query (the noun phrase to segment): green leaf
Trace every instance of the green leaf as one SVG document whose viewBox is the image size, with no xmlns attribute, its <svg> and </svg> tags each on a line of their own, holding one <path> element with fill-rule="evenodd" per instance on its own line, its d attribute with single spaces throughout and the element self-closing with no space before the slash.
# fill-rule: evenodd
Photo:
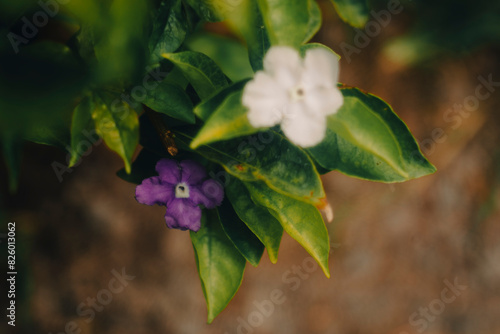
<svg viewBox="0 0 500 334">
<path fill-rule="evenodd" d="M 87 143 L 94 144 L 99 137 L 91 135 L 95 132 L 95 124 L 92 118 L 92 112 L 94 109 L 93 100 L 88 96 L 86 96 L 75 109 L 73 113 L 71 128 L 71 157 L 69 167 L 73 167 L 85 152 L 81 148 L 91 148 Z M 81 144 L 87 144 L 84 146 Z"/>
<path fill-rule="evenodd" d="M 306 43 L 314 37 L 321 27 L 322 23 L 322 16 L 320 8 L 316 2 L 315 0 L 308 0 L 309 19 L 308 24 L 307 32 L 304 39 L 303 39 L 302 43 Z"/>
<path fill-rule="evenodd" d="M 435 172 L 435 168 L 425 158 L 407 127 L 384 101 L 374 95 L 366 94 L 355 88 L 343 88 L 344 102 L 338 113 L 329 117 L 327 134 L 325 140 L 318 145 L 308 150 L 312 157 L 323 167 L 329 170 L 337 170 L 348 175 L 374 181 L 389 182 L 400 182 L 419 177 Z"/>
<path fill-rule="evenodd" d="M 301 46 L 299 50 L 301 54 L 301 57 L 304 58 L 307 51 L 311 49 L 313 49 L 320 48 L 330 52 L 333 54 L 340 60 L 341 56 L 328 47 L 320 43 L 309 43 Z"/>
<path fill-rule="evenodd" d="M 127 173 L 131 172 L 131 159 L 139 140 L 139 126 L 138 117 L 135 111 L 121 99 L 117 98 L 113 100 L 111 96 L 101 97 L 96 96 L 94 101 L 95 107 L 92 113 L 92 118 L 95 123 L 96 130 L 99 135 L 104 141 L 108 147 L 119 155 L 123 159 Z"/>
<path fill-rule="evenodd" d="M 253 76 L 253 71 L 247 56 L 248 51 L 243 44 L 235 39 L 223 37 L 218 35 L 203 33 L 191 37 L 186 43 L 187 46 L 190 50 L 200 52 L 205 54 L 215 61 L 225 74 L 233 81 L 239 81 Z"/>
<path fill-rule="evenodd" d="M 143 79 L 144 69 L 147 63 L 148 35 L 149 29 L 145 29 L 148 24 L 149 17 L 150 1 L 123 0 L 114 0 L 106 6 L 102 5 L 98 7 L 103 11 L 101 15 L 97 14 L 97 20 L 91 28 L 96 29 L 90 34 L 93 38 L 95 55 L 98 61 L 97 63 L 96 78 L 103 84 L 107 84 L 121 82 L 126 86 Z"/>
<path fill-rule="evenodd" d="M 330 277 L 328 265 L 329 249 L 329 238 L 328 233 L 320 213 L 314 206 L 294 199 L 276 192 L 271 189 L 261 182 L 245 182 L 253 200 L 257 203 L 268 208 L 271 214 L 275 216 L 279 221 L 286 232 L 300 244 L 315 259 L 322 269 L 327 277 Z"/>
<path fill-rule="evenodd" d="M 185 14 L 182 10 L 182 4 L 181 0 L 176 0 L 172 1 L 162 1 L 157 9 L 155 18 L 153 22 L 153 30 L 149 42 L 149 47 L 151 54 L 152 62 L 158 62 L 162 57 L 162 53 L 170 53 L 176 51 L 181 45 L 186 37 L 189 27 Z"/>
<path fill-rule="evenodd" d="M 195 117 L 193 111 L 193 105 L 189 97 L 183 89 L 175 85 L 163 82 L 156 86 L 153 90 L 149 90 L 145 100 L 142 102 L 147 106 L 155 111 L 191 124 L 195 124 Z"/>
<path fill-rule="evenodd" d="M 35 143 L 44 145 L 53 146 L 58 148 L 62 150 L 68 150 L 69 145 L 70 141 L 70 135 L 68 130 L 69 125 L 65 124 L 57 123 L 51 126 L 49 125 L 42 125 L 36 128 L 32 128 L 28 133 L 23 136 L 24 139 Z"/>
<path fill-rule="evenodd" d="M 198 232 L 189 232 L 195 253 L 195 257 L 204 295 L 206 300 L 208 311 L 208 323 L 211 323 L 214 319 L 227 305 L 233 297 L 241 284 L 246 262 L 245 258 L 241 255 L 228 238 L 222 229 L 216 210 L 204 210 L 201 228 Z"/>
<path fill-rule="evenodd" d="M 349 24 L 354 27 L 359 28 L 363 28 L 368 21 L 369 17 L 369 8 L 367 0 L 331 0 L 338 14 L 343 21 Z"/>
<path fill-rule="evenodd" d="M 226 196 L 230 201 L 235 211 L 239 217 L 260 240 L 266 248 L 270 259 L 272 263 L 277 263 L 278 252 L 283 232 L 283 228 L 273 215 L 265 208 L 253 202 L 247 189 L 243 183 L 233 177 L 225 188 Z"/>
<path fill-rule="evenodd" d="M 325 195 L 319 175 L 316 170 L 312 161 L 304 150 L 290 143 L 282 134 L 272 131 L 268 131 L 251 136 L 201 146 L 195 151 L 207 158 L 222 165 L 228 173 L 244 181 L 254 181 L 261 180 L 274 190 L 320 207 L 324 205 Z M 173 130 L 176 134 L 176 141 L 189 145 L 194 136 L 185 128 L 184 130 Z"/>
<path fill-rule="evenodd" d="M 239 1 L 217 0 L 202 0 L 204 1 L 196 0 L 187 0 L 187 2 L 195 11 L 200 17 L 207 21 L 212 22 L 216 22 L 221 21 L 238 6 L 239 6 Z"/>
<path fill-rule="evenodd" d="M 191 148 L 195 148 L 201 145 L 205 145 L 214 142 L 249 135 L 257 132 L 260 130 L 252 126 L 249 121 L 247 115 L 247 108 L 242 105 L 241 101 L 242 91 L 231 93 L 210 117 L 198 133 L 191 143 Z"/>
<path fill-rule="evenodd" d="M 194 112 L 199 118 L 205 121 L 214 113 L 229 95 L 235 92 L 242 90 L 245 85 L 249 80 L 244 80 L 239 82 L 232 84 L 227 87 L 223 89 L 213 96 L 207 100 L 202 102 L 195 107 Z"/>
<path fill-rule="evenodd" d="M 237 215 L 228 200 L 225 200 L 217 209 L 218 216 L 224 231 L 234 245 L 245 258 L 249 262 L 254 266 L 258 266 L 264 250 L 264 246 L 256 236 Z"/>
<path fill-rule="evenodd" d="M 321 24 L 321 14 L 317 4 L 312 0 L 297 0 L 293 1 L 283 0 L 258 0 L 259 7 L 261 11 L 265 26 L 268 32 L 271 44 L 276 45 L 286 45 L 294 47 L 298 47 L 303 43 L 310 39 L 318 30 Z"/>
<path fill-rule="evenodd" d="M 263 58 L 270 46 L 269 36 L 264 24 L 263 18 L 257 3 L 255 0 L 239 0 L 239 5 L 232 11 L 227 13 L 227 21 L 228 23 L 238 35 L 242 36 L 246 41 L 250 63 L 254 71 L 262 70 L 263 66 Z"/>
<path fill-rule="evenodd" d="M 171 61 L 174 65 L 180 69 L 199 95 L 202 100 L 205 99 L 213 94 L 217 91 L 227 86 L 228 82 L 224 74 L 214 61 L 202 53 L 190 51 L 183 51 L 185 52 L 163 54 L 163 57 Z"/>
</svg>

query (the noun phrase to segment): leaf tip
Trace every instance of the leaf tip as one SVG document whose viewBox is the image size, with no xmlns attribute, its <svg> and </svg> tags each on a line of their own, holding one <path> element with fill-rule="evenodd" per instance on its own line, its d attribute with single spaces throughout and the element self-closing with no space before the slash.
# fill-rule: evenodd
<svg viewBox="0 0 500 334">
<path fill-rule="evenodd" d="M 191 149 L 195 149 L 199 147 L 201 144 L 201 140 L 198 139 L 198 137 L 196 138 L 194 138 L 192 142 L 191 142 L 189 146 Z"/>
<path fill-rule="evenodd" d="M 278 255 L 274 254 L 269 253 L 269 258 L 272 264 L 276 264 L 278 259 L 277 260 L 277 256 Z"/>
</svg>

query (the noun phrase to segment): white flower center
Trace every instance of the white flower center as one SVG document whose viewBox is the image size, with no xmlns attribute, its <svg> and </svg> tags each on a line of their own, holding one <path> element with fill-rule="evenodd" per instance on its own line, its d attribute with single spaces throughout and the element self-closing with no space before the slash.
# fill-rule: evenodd
<svg viewBox="0 0 500 334">
<path fill-rule="evenodd" d="M 298 102 L 304 99 L 305 95 L 305 91 L 301 84 L 296 86 L 289 90 L 289 92 L 291 100 L 294 102 Z"/>
<path fill-rule="evenodd" d="M 175 197 L 178 198 L 189 198 L 189 187 L 186 183 L 182 182 L 182 183 L 177 184 L 175 190 Z"/>
</svg>

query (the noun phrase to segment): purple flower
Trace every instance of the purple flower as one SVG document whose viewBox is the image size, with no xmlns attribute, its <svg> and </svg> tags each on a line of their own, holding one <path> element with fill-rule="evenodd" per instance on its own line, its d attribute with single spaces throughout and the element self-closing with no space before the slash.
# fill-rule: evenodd
<svg viewBox="0 0 500 334">
<path fill-rule="evenodd" d="M 174 160 L 166 159 L 160 159 L 156 165 L 156 170 L 159 175 L 144 180 L 141 184 L 136 187 L 136 200 L 140 203 L 150 205 L 165 205 L 167 209 L 165 217 L 166 223 L 169 228 L 175 228 L 183 230 L 199 231 L 201 224 L 201 209 L 198 205 L 203 205 L 207 208 L 214 208 L 222 203 L 224 195 L 222 186 L 216 181 L 209 178 L 203 166 L 195 161 L 185 160 L 180 163 Z"/>
</svg>

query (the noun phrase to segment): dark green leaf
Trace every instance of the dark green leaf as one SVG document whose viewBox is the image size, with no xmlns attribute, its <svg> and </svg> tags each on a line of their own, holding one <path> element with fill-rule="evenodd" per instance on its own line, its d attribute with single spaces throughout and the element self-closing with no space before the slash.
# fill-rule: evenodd
<svg viewBox="0 0 500 334">
<path fill-rule="evenodd" d="M 194 88 L 201 99 L 205 99 L 219 90 L 227 86 L 228 82 L 224 74 L 214 61 L 202 53 L 190 51 L 183 51 L 185 52 L 163 54 L 164 57 L 174 63 L 175 66 L 179 68 Z"/>
<path fill-rule="evenodd" d="M 222 227 L 226 234 L 238 250 L 246 259 L 249 262 L 254 266 L 258 266 L 264 250 L 264 246 L 256 236 L 237 215 L 228 200 L 225 200 L 217 210 Z"/>
<path fill-rule="evenodd" d="M 205 210 L 202 219 L 201 229 L 197 232 L 189 232 L 195 253 L 196 262 L 208 310 L 208 323 L 211 323 L 216 316 L 224 309 L 233 297 L 241 284 L 246 262 L 245 258 L 241 255 L 229 239 L 222 229 L 216 210 Z"/>
<path fill-rule="evenodd" d="M 162 157 L 160 157 L 150 151 L 146 149 L 142 149 L 138 156 L 132 164 L 131 172 L 127 173 L 125 169 L 121 169 L 117 172 L 117 176 L 128 182 L 136 184 L 140 184 L 144 179 L 157 175 L 155 168 L 156 164 Z"/>
<path fill-rule="evenodd" d="M 145 105 L 157 112 L 165 114 L 168 116 L 193 124 L 195 123 L 195 117 L 193 111 L 193 105 L 189 97 L 184 90 L 177 86 L 166 82 L 162 82 L 153 89 L 148 91 L 147 97 L 143 102 Z"/>
<path fill-rule="evenodd" d="M 92 118 L 92 112 L 94 108 L 93 102 L 91 98 L 86 96 L 74 110 L 71 127 L 71 159 L 69 165 L 70 168 L 76 163 L 91 145 L 95 143 L 98 139 L 95 129 L 95 124 Z"/>
<path fill-rule="evenodd" d="M 57 147 L 62 150 L 68 151 L 70 140 L 70 135 L 68 129 L 69 126 L 57 123 L 52 126 L 45 126 L 43 125 L 36 128 L 31 129 L 24 137 L 24 139 L 38 144 L 47 145 Z"/>
<path fill-rule="evenodd" d="M 272 131 L 266 131 L 253 136 L 241 138 L 201 146 L 195 151 L 209 159 L 220 164 L 231 174 L 244 181 L 250 181 L 263 180 L 270 187 L 279 192 L 320 207 L 324 205 L 325 195 L 320 178 L 309 156 L 300 148 L 292 144 L 282 134 Z M 194 135 L 186 130 L 178 130 L 176 140 L 187 145 L 192 141 Z"/>
<path fill-rule="evenodd" d="M 162 1 L 156 12 L 156 16 L 153 23 L 153 30 L 149 42 L 149 46 L 152 58 L 152 62 L 157 62 L 162 58 L 162 53 L 170 53 L 176 51 L 183 42 L 189 29 L 185 14 L 182 9 L 182 4 L 181 0 L 175 0 L 173 1 Z"/>
<path fill-rule="evenodd" d="M 244 184 L 235 178 L 232 178 L 229 182 L 225 189 L 226 195 L 230 201 L 235 211 L 239 217 L 260 240 L 266 248 L 270 259 L 272 263 L 277 263 L 278 252 L 283 232 L 283 228 L 273 215 L 265 208 L 253 202 L 247 189 Z"/>
</svg>

